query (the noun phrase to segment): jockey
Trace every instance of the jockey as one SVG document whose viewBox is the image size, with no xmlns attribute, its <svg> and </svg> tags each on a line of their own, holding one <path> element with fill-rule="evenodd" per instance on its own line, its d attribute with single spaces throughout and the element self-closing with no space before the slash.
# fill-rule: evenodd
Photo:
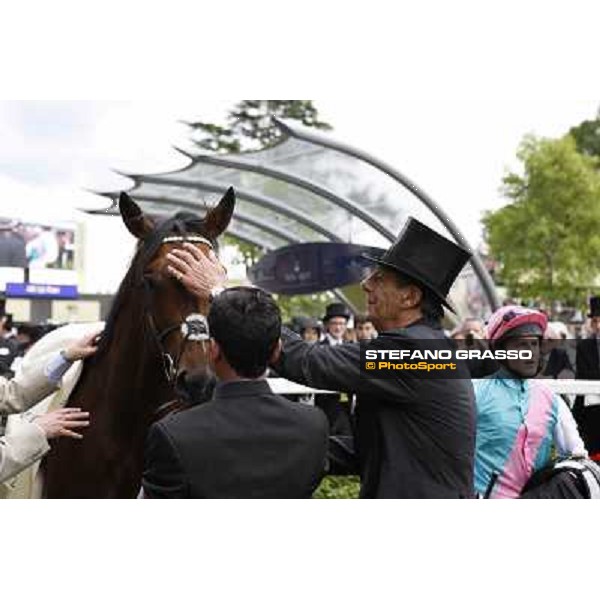
<svg viewBox="0 0 600 600">
<path fill-rule="evenodd" d="M 587 455 L 568 405 L 542 381 L 533 378 L 539 373 L 541 366 L 540 346 L 547 324 L 547 317 L 541 312 L 514 305 L 501 307 L 492 315 L 487 326 L 487 337 L 492 349 L 517 350 L 531 350 L 533 359 L 500 361 L 501 369 L 491 376 L 474 382 L 477 410 L 477 424 L 475 470 L 475 487 L 479 494 L 494 498 L 517 498 L 534 472 L 546 466 L 551 460 L 554 452 L 562 457 Z"/>
<path fill-rule="evenodd" d="M 89 414 L 76 408 L 63 408 L 36 418 L 33 422 L 24 423 L 17 432 L 0 436 L 0 483 L 9 479 L 39 459 L 49 450 L 48 439 L 63 436 L 81 438 L 81 434 L 72 430 L 87 426 Z M 63 376 L 74 361 L 88 357 L 96 352 L 95 340 L 100 332 L 96 331 L 75 342 L 44 364 L 40 364 L 37 372 L 32 371 L 26 378 L 19 375 L 10 380 L 0 377 L 0 416 L 25 411 L 49 395 L 58 387 Z"/>
</svg>

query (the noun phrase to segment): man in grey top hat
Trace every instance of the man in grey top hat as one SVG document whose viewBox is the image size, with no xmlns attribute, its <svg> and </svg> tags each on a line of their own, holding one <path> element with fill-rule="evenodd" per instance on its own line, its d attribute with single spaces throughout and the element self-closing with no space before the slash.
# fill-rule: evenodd
<svg viewBox="0 0 600 600">
<path fill-rule="evenodd" d="M 361 369 L 361 349 L 359 344 L 345 344 L 332 347 L 305 343 L 291 332 L 285 334 L 282 355 L 276 367 L 282 376 L 313 387 L 334 389 L 357 394 L 356 437 L 357 469 L 361 477 L 361 498 L 467 498 L 473 496 L 473 468 L 475 437 L 475 412 L 473 387 L 467 373 L 459 371 L 460 378 L 418 377 L 414 371 L 399 371 L 394 379 L 368 378 Z M 452 310 L 446 298 L 451 286 L 470 256 L 468 252 L 411 217 L 393 245 L 378 259 L 371 259 L 375 267 L 361 284 L 367 296 L 368 312 L 379 332 L 379 337 L 369 343 L 369 348 L 424 349 L 429 343 L 449 344 L 440 324 L 444 306 Z M 190 245 L 185 251 L 173 250 L 168 258 L 172 275 L 178 277 L 191 292 L 205 297 L 224 281 L 217 260 L 205 257 Z"/>
</svg>

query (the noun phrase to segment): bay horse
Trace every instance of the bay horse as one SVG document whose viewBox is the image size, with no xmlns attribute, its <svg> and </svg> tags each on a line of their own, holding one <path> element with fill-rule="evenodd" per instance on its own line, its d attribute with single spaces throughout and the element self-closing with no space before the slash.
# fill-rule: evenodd
<svg viewBox="0 0 600 600">
<path fill-rule="evenodd" d="M 80 378 L 67 404 L 90 412 L 90 424 L 81 440 L 62 438 L 55 440 L 43 466 L 44 498 L 136 498 L 140 489 L 145 438 L 150 425 L 171 410 L 182 407 L 177 399 L 178 391 L 186 381 L 209 395 L 214 379 L 208 365 L 207 327 L 205 317 L 208 311 L 208 303 L 193 296 L 167 272 L 166 253 L 186 241 L 195 244 L 204 253 L 209 252 L 228 225 L 235 205 L 235 192 L 230 188 L 216 206 L 208 211 L 203 219 L 191 213 L 181 212 L 166 220 L 159 222 L 145 214 L 127 194 L 120 193 L 119 208 L 125 226 L 139 240 L 134 257 L 116 295 L 95 355 L 86 361 Z"/>
</svg>

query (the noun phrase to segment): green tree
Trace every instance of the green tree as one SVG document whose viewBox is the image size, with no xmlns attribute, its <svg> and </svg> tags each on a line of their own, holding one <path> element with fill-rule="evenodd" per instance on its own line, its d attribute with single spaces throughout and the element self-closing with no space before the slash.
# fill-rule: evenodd
<svg viewBox="0 0 600 600">
<path fill-rule="evenodd" d="M 511 201 L 504 208 L 484 214 L 483 222 L 490 251 L 500 264 L 499 276 L 511 295 L 523 298 L 547 301 L 558 300 L 582 300 L 574 297 L 574 290 L 580 287 L 580 294 L 591 287 L 600 273 L 600 175 L 597 170 L 598 159 L 579 153 L 574 139 L 570 136 L 559 139 L 540 139 L 529 135 L 522 143 L 518 155 L 523 164 L 524 174 L 508 173 L 503 180 L 503 193 Z"/>
<path fill-rule="evenodd" d="M 248 268 L 257 263 L 264 254 L 262 249 L 255 245 L 235 238 L 225 232 L 224 239 L 226 244 L 236 246 L 239 256 L 239 262 L 243 263 Z"/>
<path fill-rule="evenodd" d="M 291 321 L 292 317 L 301 316 L 310 316 L 318 318 L 325 314 L 325 307 L 335 300 L 334 294 L 328 292 L 305 295 L 276 295 L 277 303 L 281 310 L 283 322 L 287 322 Z"/>
<path fill-rule="evenodd" d="M 311 100 L 244 100 L 235 105 L 228 113 L 225 124 L 219 125 L 200 121 L 187 123 L 192 130 L 192 138 L 197 145 L 203 149 L 221 153 L 234 153 L 249 150 L 256 150 L 275 144 L 282 134 L 272 120 L 273 116 L 296 121 L 307 127 L 312 127 L 325 130 L 331 129 L 330 125 L 319 118 L 318 112 Z"/>
<path fill-rule="evenodd" d="M 569 134 L 574 138 L 579 152 L 591 156 L 600 157 L 600 109 L 594 120 L 586 120 L 569 130 Z"/>
</svg>

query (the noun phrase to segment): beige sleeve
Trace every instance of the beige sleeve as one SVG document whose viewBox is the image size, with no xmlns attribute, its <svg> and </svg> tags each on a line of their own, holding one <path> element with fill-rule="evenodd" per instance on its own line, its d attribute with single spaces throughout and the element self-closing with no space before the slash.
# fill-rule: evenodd
<svg viewBox="0 0 600 600">
<path fill-rule="evenodd" d="M 41 458 L 50 448 L 44 432 L 41 427 L 32 422 L 23 421 L 14 431 L 0 438 L 0 483 L 9 479 Z"/>
<path fill-rule="evenodd" d="M 24 375 L 19 373 L 14 378 L 10 380 L 0 377 L 0 414 L 6 414 L 22 412 L 26 410 L 56 390 L 57 386 L 48 379 L 44 372 L 45 363 L 44 362 L 31 369 Z"/>
</svg>

